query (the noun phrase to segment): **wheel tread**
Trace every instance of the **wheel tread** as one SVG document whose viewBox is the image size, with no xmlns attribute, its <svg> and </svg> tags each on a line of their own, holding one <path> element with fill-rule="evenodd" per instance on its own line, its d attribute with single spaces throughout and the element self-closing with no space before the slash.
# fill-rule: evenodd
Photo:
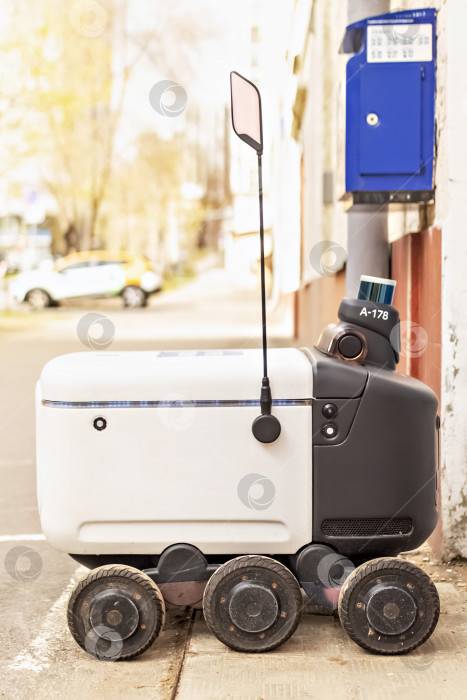
<svg viewBox="0 0 467 700">
<path fill-rule="evenodd" d="M 96 581 L 103 578 L 119 577 L 129 579 L 141 585 L 149 594 L 157 599 L 160 605 L 162 615 L 162 619 L 160 627 L 155 629 L 154 634 L 148 639 L 146 643 L 135 652 L 123 654 L 118 660 L 129 660 L 143 653 L 151 646 L 162 630 L 164 626 L 166 613 L 164 600 L 159 588 L 147 575 L 134 567 L 114 564 L 107 564 L 93 570 L 83 577 L 77 584 L 71 593 L 68 602 L 68 612 L 67 616 L 69 629 L 76 642 L 83 648 L 85 648 L 79 635 L 76 629 L 73 610 L 74 604 L 81 593 L 87 586 Z"/>
<path fill-rule="evenodd" d="M 260 555 L 253 556 L 249 555 L 242 555 L 225 563 L 216 570 L 209 580 L 204 593 L 203 602 L 203 609 L 205 620 L 210 631 L 216 634 L 216 627 L 212 612 L 213 608 L 211 604 L 218 582 L 228 573 L 234 572 L 245 567 L 245 563 L 252 567 L 265 568 L 279 575 L 290 584 L 290 592 L 293 593 L 298 608 L 302 608 L 302 598 L 299 585 L 297 579 L 287 567 L 272 558 Z M 296 626 L 293 627 L 288 638 L 294 633 L 299 622 L 299 617 Z M 284 642 L 280 642 L 277 646 Z"/>
<path fill-rule="evenodd" d="M 370 574 L 391 569 L 396 569 L 409 572 L 427 584 L 428 596 L 434 611 L 432 623 L 421 639 L 417 643 L 398 650 L 378 650 L 377 654 L 386 655 L 398 655 L 407 653 L 422 645 L 432 634 L 438 622 L 440 611 L 440 604 L 438 592 L 430 577 L 421 569 L 410 562 L 386 557 L 382 557 L 371 561 L 355 569 L 345 581 L 340 591 L 338 607 L 341 624 L 351 639 L 364 648 L 375 653 L 374 648 L 366 643 L 356 635 L 350 623 L 349 607 L 351 595 L 346 595 L 349 588 L 353 590 L 360 581 Z"/>
</svg>

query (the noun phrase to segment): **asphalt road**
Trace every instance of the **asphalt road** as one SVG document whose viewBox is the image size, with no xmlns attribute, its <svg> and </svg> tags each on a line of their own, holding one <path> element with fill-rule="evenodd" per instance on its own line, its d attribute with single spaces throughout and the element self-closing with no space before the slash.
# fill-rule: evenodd
<svg viewBox="0 0 467 700">
<path fill-rule="evenodd" d="M 74 699 L 127 697 L 140 699 L 229 700 L 300 698 L 348 698 L 359 700 L 378 698 L 466 698 L 467 600 L 465 567 L 436 567 L 422 551 L 417 562 L 431 569 L 440 590 L 442 609 L 441 621 L 432 639 L 411 657 L 372 657 L 349 640 L 335 618 L 305 614 L 297 633 L 278 651 L 260 655 L 240 655 L 225 648 L 206 628 L 201 613 L 183 609 L 171 610 L 163 633 L 149 651 L 131 662 L 113 664 L 93 660 L 73 642 L 66 625 L 66 604 L 71 587 L 86 571 L 65 555 L 55 551 L 41 538 L 35 493 L 34 387 L 44 362 L 59 354 L 87 349 L 88 337 L 77 337 L 77 322 L 94 309 L 111 319 L 115 332 L 112 349 L 259 347 L 259 314 L 256 294 L 231 291 L 221 273 L 213 272 L 183 289 L 154 299 L 147 311 L 121 311 L 116 301 L 50 310 L 42 314 L 21 313 L 0 317 L 0 353 L 2 368 L 0 415 L 0 593 L 0 693 L 4 698 Z M 280 308 L 271 317 L 272 345 L 285 345 L 290 328 L 289 309 Z M 29 563 L 33 577 L 26 581 Z"/>
</svg>

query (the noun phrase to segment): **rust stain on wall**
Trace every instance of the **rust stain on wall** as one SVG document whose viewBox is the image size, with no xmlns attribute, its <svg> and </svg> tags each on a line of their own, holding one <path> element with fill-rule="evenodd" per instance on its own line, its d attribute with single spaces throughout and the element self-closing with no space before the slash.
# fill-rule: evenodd
<svg viewBox="0 0 467 700">
<path fill-rule="evenodd" d="M 400 312 L 402 336 L 402 351 L 398 371 L 409 374 L 430 386 L 440 399 L 441 395 L 441 312 L 442 256 L 441 247 L 442 233 L 439 228 L 431 227 L 420 232 L 406 235 L 392 244 L 392 278 L 397 280 L 394 304 Z M 441 534 L 442 524 L 440 522 L 429 542 L 439 556 L 441 552 Z M 440 500 L 438 492 L 438 504 Z"/>
</svg>

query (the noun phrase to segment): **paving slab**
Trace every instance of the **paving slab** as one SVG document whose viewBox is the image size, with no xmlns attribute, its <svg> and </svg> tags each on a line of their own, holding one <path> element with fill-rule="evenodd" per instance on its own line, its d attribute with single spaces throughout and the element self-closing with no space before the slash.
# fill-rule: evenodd
<svg viewBox="0 0 467 700">
<path fill-rule="evenodd" d="M 208 630 L 201 614 L 197 613 L 192 635 L 185 658 L 176 700 L 279 700 L 293 698 L 312 698 L 316 700 L 383 700 L 397 698 L 465 699 L 467 695 L 467 595 L 461 593 L 450 583 L 438 583 L 442 609 L 439 625 L 432 638 L 421 648 L 408 656 L 382 657 L 366 652 L 349 639 L 336 618 L 332 617 L 305 614 L 297 632 L 289 641 L 277 650 L 266 654 L 240 654 L 227 649 Z"/>
</svg>

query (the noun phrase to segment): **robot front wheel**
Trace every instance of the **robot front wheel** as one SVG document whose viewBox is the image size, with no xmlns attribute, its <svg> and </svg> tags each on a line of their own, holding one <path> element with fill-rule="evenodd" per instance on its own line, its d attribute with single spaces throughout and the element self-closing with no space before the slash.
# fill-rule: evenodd
<svg viewBox="0 0 467 700">
<path fill-rule="evenodd" d="M 107 661 L 128 660 L 142 654 L 155 640 L 162 630 L 165 619 L 165 606 L 163 598 L 157 585 L 145 574 L 134 567 L 118 565 L 106 565 L 94 569 L 76 585 L 70 597 L 68 605 L 68 625 L 72 635 L 78 644 L 90 654 L 96 658 Z"/>
<path fill-rule="evenodd" d="M 381 558 L 369 561 L 353 571 L 343 584 L 339 595 L 338 612 L 343 627 L 352 639 L 363 648 L 369 651 L 386 655 L 403 654 L 411 651 L 422 645 L 432 634 L 437 624 L 440 612 L 440 604 L 437 589 L 427 574 L 411 563 L 397 559 Z"/>
</svg>

